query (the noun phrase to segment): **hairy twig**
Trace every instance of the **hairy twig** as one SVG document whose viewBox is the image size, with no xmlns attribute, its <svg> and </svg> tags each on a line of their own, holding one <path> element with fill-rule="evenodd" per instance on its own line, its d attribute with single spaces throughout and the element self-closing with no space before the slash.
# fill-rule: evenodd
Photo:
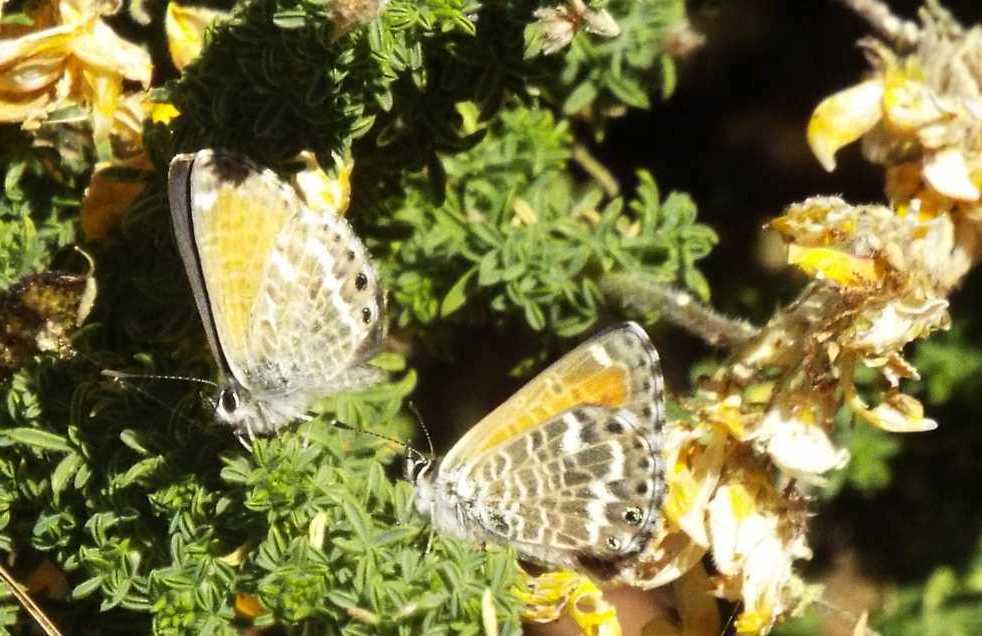
<svg viewBox="0 0 982 636">
<path fill-rule="evenodd" d="M 624 274 L 609 274 L 600 280 L 601 288 L 607 295 L 628 307 L 644 311 L 658 311 L 666 319 L 682 327 L 712 345 L 727 349 L 734 349 L 745 343 L 759 333 L 759 329 L 744 321 L 724 316 L 694 298 L 689 292 L 646 278 Z"/>
<path fill-rule="evenodd" d="M 881 0 L 839 0 L 839 2 L 863 18 L 877 31 L 884 37 L 903 47 L 915 47 L 920 38 L 921 32 L 917 24 L 911 21 L 904 20 L 893 14 L 889 6 Z"/>
</svg>

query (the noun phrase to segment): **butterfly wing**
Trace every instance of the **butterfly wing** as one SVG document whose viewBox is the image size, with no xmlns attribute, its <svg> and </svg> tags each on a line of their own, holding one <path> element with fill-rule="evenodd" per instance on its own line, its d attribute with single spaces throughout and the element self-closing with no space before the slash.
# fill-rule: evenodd
<svg viewBox="0 0 982 636">
<path fill-rule="evenodd" d="M 202 150 L 196 153 L 176 156 L 171 163 L 169 175 L 169 197 L 176 238 L 212 352 L 227 377 L 233 377 L 241 384 L 249 388 L 247 353 L 252 310 L 259 294 L 264 272 L 277 236 L 288 221 L 299 213 L 300 203 L 295 193 L 284 185 L 271 171 L 262 169 L 240 156 L 213 150 Z"/>
<path fill-rule="evenodd" d="M 304 206 L 299 215 L 289 221 L 277 240 L 265 272 L 249 334 L 250 365 L 260 371 L 262 384 L 270 390 L 305 390 L 318 394 L 332 393 L 360 387 L 378 381 L 381 371 L 362 364 L 376 352 L 385 334 L 385 301 L 379 278 L 366 249 L 347 222 L 332 210 L 315 210 Z"/>
<path fill-rule="evenodd" d="M 569 409 L 482 455 L 478 460 L 466 466 L 456 480 L 456 491 L 472 502 L 471 513 L 488 536 L 513 546 L 522 554 L 545 565 L 594 570 L 601 574 L 620 558 L 641 550 L 659 521 L 658 511 L 664 494 L 663 466 L 658 452 L 632 411 L 598 406 L 581 406 Z"/>
<path fill-rule="evenodd" d="M 192 155 L 180 155 L 172 161 L 170 175 L 171 210 L 178 242 L 212 349 L 223 370 L 256 395 L 292 394 L 294 403 L 306 402 L 304 397 L 365 385 L 378 378 L 378 371 L 358 364 L 372 353 L 382 336 L 384 299 L 366 250 L 345 221 L 332 210 L 312 210 L 301 202 L 296 192 L 273 173 L 236 154 L 204 149 Z"/>
<path fill-rule="evenodd" d="M 486 416 L 459 440 L 443 460 L 442 467 L 452 470 L 492 449 L 521 437 L 529 430 L 546 422 L 570 408 L 583 405 L 593 405 L 625 410 L 633 415 L 641 433 L 647 437 L 650 444 L 656 446 L 664 418 L 664 387 L 658 354 L 643 329 L 633 322 L 626 322 L 608 329 L 581 344 L 538 375 L 510 398 Z"/>
</svg>

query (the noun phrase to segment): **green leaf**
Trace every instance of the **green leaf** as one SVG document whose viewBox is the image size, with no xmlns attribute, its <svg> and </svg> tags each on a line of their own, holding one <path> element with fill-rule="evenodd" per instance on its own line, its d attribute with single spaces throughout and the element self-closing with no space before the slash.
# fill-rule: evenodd
<svg viewBox="0 0 982 636">
<path fill-rule="evenodd" d="M 75 452 L 71 452 L 62 459 L 55 468 L 51 476 L 51 484 L 52 492 L 56 497 L 67 488 L 69 481 L 73 479 L 78 470 L 84 462 L 84 458 Z"/>
<path fill-rule="evenodd" d="M 664 54 L 659 57 L 662 83 L 661 95 L 663 99 L 668 99 L 673 95 L 677 85 L 677 68 L 674 60 L 670 55 Z"/>
<path fill-rule="evenodd" d="M 99 589 L 102 584 L 102 577 L 93 577 L 77 585 L 72 591 L 72 598 L 77 599 L 82 599 L 92 595 L 95 591 Z"/>
<path fill-rule="evenodd" d="M 562 107 L 563 112 L 570 115 L 574 115 L 589 106 L 596 98 L 598 94 L 598 90 L 595 84 L 590 80 L 585 80 L 569 93 Z"/>
<path fill-rule="evenodd" d="M 19 427 L 20 428 L 7 429 L 0 432 L 15 443 L 25 444 L 39 449 L 62 452 L 72 452 L 72 448 L 65 437 L 52 433 L 33 428 Z"/>
<path fill-rule="evenodd" d="M 467 290 L 471 286 L 471 282 L 478 271 L 477 267 L 472 267 L 457 280 L 444 297 L 440 309 L 440 315 L 446 317 L 452 314 L 462 307 L 467 302 Z"/>
</svg>

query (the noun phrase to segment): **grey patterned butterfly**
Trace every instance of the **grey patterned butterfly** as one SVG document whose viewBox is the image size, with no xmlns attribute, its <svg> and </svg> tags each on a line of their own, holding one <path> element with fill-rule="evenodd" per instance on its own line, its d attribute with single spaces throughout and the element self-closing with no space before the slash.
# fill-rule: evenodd
<svg viewBox="0 0 982 636">
<path fill-rule="evenodd" d="M 415 508 L 430 519 L 437 532 L 477 543 L 492 542 L 513 546 L 523 558 L 554 568 L 571 568 L 607 577 L 619 561 L 640 552 L 660 521 L 659 509 L 666 489 L 660 452 L 664 417 L 663 382 L 658 355 L 643 329 L 633 323 L 624 323 L 593 337 L 553 364 L 472 428 L 440 462 L 412 454 L 406 464 L 407 478 L 415 484 Z"/>
<path fill-rule="evenodd" d="M 169 197 L 175 235 L 208 340 L 223 377 L 215 414 L 242 435 L 270 433 L 305 414 L 312 402 L 322 396 L 369 385 L 379 380 L 380 371 L 365 364 L 384 338 L 384 295 L 366 250 L 347 222 L 332 209 L 313 209 L 285 182 L 241 156 L 217 150 L 204 150 L 174 157 L 169 170 Z"/>
</svg>

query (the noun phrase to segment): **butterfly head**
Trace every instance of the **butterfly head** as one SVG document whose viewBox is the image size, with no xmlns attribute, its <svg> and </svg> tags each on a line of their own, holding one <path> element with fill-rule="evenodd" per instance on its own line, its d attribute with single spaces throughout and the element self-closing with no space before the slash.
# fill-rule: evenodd
<svg viewBox="0 0 982 636">
<path fill-rule="evenodd" d="M 250 399 L 249 394 L 240 387 L 234 384 L 226 384 L 220 389 L 215 406 L 215 413 L 217 418 L 239 430 L 249 429 L 249 422 L 259 419 L 259 414 L 255 402 Z"/>
<path fill-rule="evenodd" d="M 409 482 L 415 486 L 419 486 L 421 482 L 430 480 L 430 474 L 435 464 L 434 459 L 411 447 L 407 446 L 405 462 L 405 477 Z"/>
<path fill-rule="evenodd" d="M 238 432 L 251 435 L 256 434 L 272 434 L 286 422 L 300 418 L 304 415 L 309 396 L 301 391 L 287 396 L 277 396 L 276 400 L 271 400 L 262 393 L 256 394 L 234 381 L 229 381 L 222 385 L 214 403 L 216 419 L 230 426 Z"/>
<path fill-rule="evenodd" d="M 436 460 L 408 446 L 405 461 L 405 477 L 414 487 L 414 501 L 416 509 L 423 514 L 429 516 L 431 512 L 435 499 L 433 476 L 437 464 Z"/>
</svg>

